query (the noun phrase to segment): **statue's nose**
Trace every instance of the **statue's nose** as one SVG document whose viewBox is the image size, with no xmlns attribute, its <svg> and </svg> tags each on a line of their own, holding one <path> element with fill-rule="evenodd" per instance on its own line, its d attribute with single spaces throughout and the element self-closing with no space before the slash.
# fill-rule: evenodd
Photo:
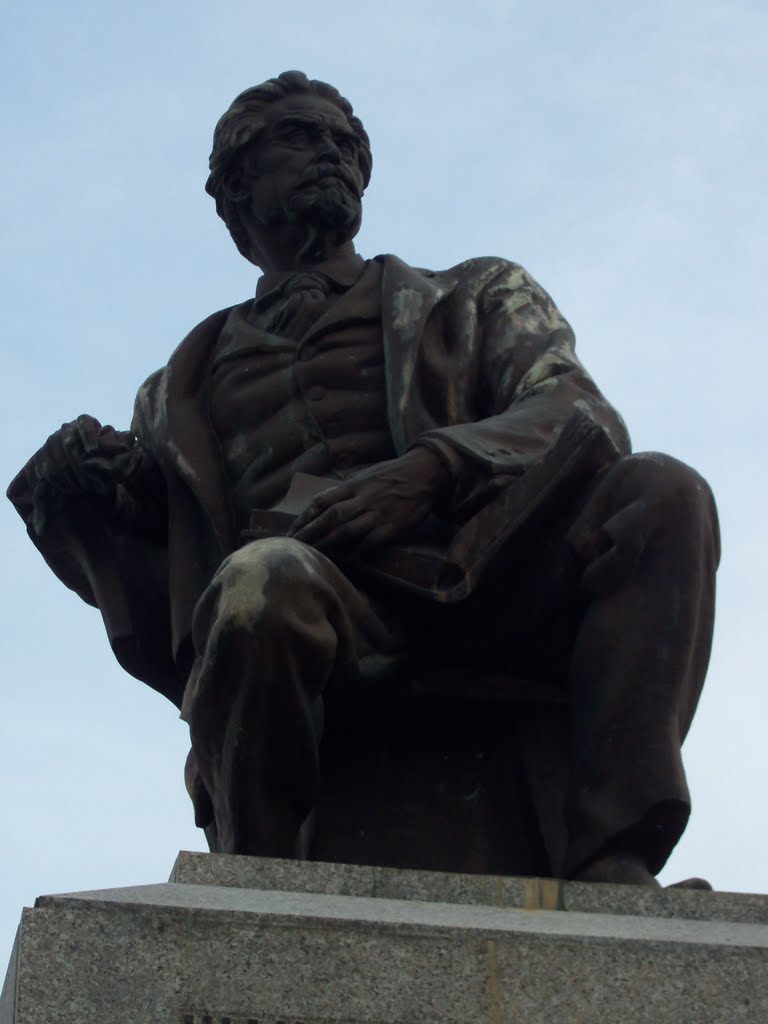
<svg viewBox="0 0 768 1024">
<path fill-rule="evenodd" d="M 327 135 L 323 135 L 318 142 L 316 152 L 318 157 L 338 163 L 340 162 L 341 156 L 339 150 L 331 137 Z"/>
</svg>

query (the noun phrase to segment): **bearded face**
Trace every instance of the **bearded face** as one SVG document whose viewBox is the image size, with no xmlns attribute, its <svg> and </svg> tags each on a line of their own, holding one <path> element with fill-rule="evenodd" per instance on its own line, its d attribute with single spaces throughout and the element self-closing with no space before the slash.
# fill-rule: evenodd
<svg viewBox="0 0 768 1024">
<path fill-rule="evenodd" d="M 287 226 L 303 237 L 297 259 L 319 258 L 329 246 L 338 245 L 354 237 L 361 224 L 363 180 L 358 161 L 357 139 L 342 112 L 331 103 L 312 94 L 281 99 L 270 106 L 266 125 L 245 161 L 240 178 L 242 198 L 254 223 L 254 234 L 259 226 L 264 237 Z"/>
<path fill-rule="evenodd" d="M 268 216 L 272 223 L 284 222 L 304 226 L 317 241 L 326 239 L 336 246 L 355 237 L 361 223 L 362 207 L 360 197 L 356 191 L 356 182 L 339 167 L 320 163 L 308 169 L 306 179 L 284 196 L 282 206 L 269 212 Z"/>
</svg>

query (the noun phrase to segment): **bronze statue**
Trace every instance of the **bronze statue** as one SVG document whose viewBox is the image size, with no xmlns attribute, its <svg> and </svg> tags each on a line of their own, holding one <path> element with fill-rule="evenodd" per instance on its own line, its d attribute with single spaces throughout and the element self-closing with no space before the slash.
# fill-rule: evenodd
<svg viewBox="0 0 768 1024">
<path fill-rule="evenodd" d="M 82 415 L 53 434 L 12 482 L 9 493 L 43 556 L 62 581 L 102 612 L 115 655 L 126 669 L 176 702 L 191 730 L 188 787 L 213 851 L 294 857 L 312 855 L 326 730 L 341 720 L 346 731 L 364 729 L 364 712 L 344 713 L 365 692 L 385 707 L 404 679 L 431 669 L 502 679 L 514 676 L 542 680 L 557 691 L 570 716 L 562 813 L 568 839 L 556 871 L 561 877 L 652 884 L 686 825 L 690 804 L 679 750 L 696 707 L 709 656 L 719 544 L 715 507 L 708 485 L 691 469 L 663 454 L 631 454 L 627 429 L 575 357 L 573 333 L 549 297 L 520 265 L 493 258 L 472 259 L 442 273 L 417 269 L 388 254 L 366 261 L 353 249 L 372 160 L 364 127 L 337 91 L 294 70 L 240 94 L 216 126 L 207 187 L 240 252 L 263 271 L 255 296 L 198 324 L 139 392 L 131 431 L 120 432 Z"/>
</svg>

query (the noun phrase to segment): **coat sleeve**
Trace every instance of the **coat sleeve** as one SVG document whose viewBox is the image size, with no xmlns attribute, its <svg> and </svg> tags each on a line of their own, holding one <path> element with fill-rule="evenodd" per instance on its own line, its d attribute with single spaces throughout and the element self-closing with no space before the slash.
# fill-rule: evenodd
<svg viewBox="0 0 768 1024">
<path fill-rule="evenodd" d="M 33 492 L 26 466 L 10 484 L 8 496 L 24 521 L 30 538 L 56 576 L 86 602 L 99 608 L 115 656 L 124 669 L 179 705 L 184 687 L 172 660 L 169 621 L 166 547 L 157 523 L 163 503 L 163 495 L 156 492 L 163 479 L 150 469 L 133 490 L 121 489 L 116 506 L 92 495 L 84 495 L 69 502 L 55 519 L 47 524 L 41 536 L 35 528 Z M 151 515 L 143 523 L 140 512 L 142 505 L 151 509 Z"/>
<path fill-rule="evenodd" d="M 502 478 L 518 477 L 543 460 L 552 449 L 566 425 L 577 413 L 593 421 L 610 438 L 618 454 L 630 451 L 630 440 L 622 419 L 602 395 L 574 353 L 575 341 L 572 330 L 549 296 L 521 266 L 507 263 L 481 290 L 463 316 L 477 325 L 467 346 L 471 351 L 466 361 L 468 385 L 472 392 L 466 404 L 475 411 L 475 419 L 430 430 L 415 442 L 430 447 L 443 459 L 455 483 L 450 513 L 461 522 L 497 492 Z M 454 302 L 471 304 L 458 288 Z"/>
</svg>

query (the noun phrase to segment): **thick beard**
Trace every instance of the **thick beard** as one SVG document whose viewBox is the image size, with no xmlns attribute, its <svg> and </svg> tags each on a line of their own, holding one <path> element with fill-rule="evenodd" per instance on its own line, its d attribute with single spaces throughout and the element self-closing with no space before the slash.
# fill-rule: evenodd
<svg viewBox="0 0 768 1024">
<path fill-rule="evenodd" d="M 319 183 L 296 191 L 287 200 L 283 214 L 288 221 L 305 229 L 306 237 L 296 257 L 297 266 L 305 261 L 322 259 L 330 247 L 340 245 L 354 237 L 360 227 L 362 207 L 360 201 L 342 184 L 326 177 Z"/>
</svg>

